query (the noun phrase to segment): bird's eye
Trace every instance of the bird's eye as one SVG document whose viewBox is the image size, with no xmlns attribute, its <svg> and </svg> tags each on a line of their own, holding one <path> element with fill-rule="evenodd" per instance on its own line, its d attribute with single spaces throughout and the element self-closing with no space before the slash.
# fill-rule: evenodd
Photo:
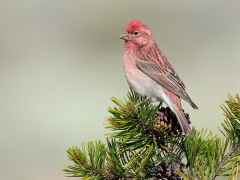
<svg viewBox="0 0 240 180">
<path fill-rule="evenodd" d="M 137 35 L 138 35 L 138 32 L 136 31 L 132 34 Z"/>
</svg>

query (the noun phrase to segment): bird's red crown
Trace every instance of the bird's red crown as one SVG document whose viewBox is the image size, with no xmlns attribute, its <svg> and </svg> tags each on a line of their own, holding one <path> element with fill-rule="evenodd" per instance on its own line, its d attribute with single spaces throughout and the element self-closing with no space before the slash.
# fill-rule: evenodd
<svg viewBox="0 0 240 180">
<path fill-rule="evenodd" d="M 128 33 L 134 33 L 134 31 L 135 31 L 140 27 L 144 25 L 141 21 L 137 20 L 134 20 L 132 21 L 126 26 L 125 31 Z"/>
</svg>

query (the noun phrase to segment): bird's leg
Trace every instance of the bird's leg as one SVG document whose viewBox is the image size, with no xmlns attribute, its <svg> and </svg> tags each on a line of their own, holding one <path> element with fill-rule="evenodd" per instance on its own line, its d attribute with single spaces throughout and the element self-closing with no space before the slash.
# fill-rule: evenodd
<svg viewBox="0 0 240 180">
<path fill-rule="evenodd" d="M 158 110 L 162 105 L 163 101 L 160 101 L 160 102 L 157 107 Z"/>
<path fill-rule="evenodd" d="M 135 104 L 134 107 L 137 111 L 138 110 L 138 106 L 139 106 L 145 101 L 150 101 L 151 98 L 147 97 L 143 97 L 145 98 L 141 101 Z M 162 105 L 163 101 L 160 101 L 159 105 L 158 103 L 157 109 L 159 109 Z"/>
<path fill-rule="evenodd" d="M 134 107 L 137 111 L 138 110 L 138 106 L 139 106 L 145 101 L 149 101 L 149 98 L 145 97 L 143 97 L 145 98 L 141 101 L 135 104 Z"/>
<path fill-rule="evenodd" d="M 139 106 L 144 102 L 142 101 L 139 102 L 134 105 L 134 107 L 137 111 L 138 110 L 138 106 Z"/>
</svg>

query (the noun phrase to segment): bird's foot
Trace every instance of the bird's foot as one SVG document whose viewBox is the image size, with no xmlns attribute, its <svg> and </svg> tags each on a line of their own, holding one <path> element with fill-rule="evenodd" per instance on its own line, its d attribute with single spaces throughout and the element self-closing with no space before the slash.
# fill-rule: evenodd
<svg viewBox="0 0 240 180">
<path fill-rule="evenodd" d="M 138 107 L 145 101 L 149 101 L 149 98 L 145 97 L 142 99 L 143 100 L 139 102 L 134 105 L 134 107 L 137 111 L 138 109 Z"/>
<path fill-rule="evenodd" d="M 137 111 L 138 110 L 138 106 L 139 106 L 144 102 L 142 101 L 139 102 L 134 105 L 134 107 Z"/>
<path fill-rule="evenodd" d="M 160 101 L 160 102 L 157 107 L 158 110 L 162 105 L 163 101 Z"/>
</svg>

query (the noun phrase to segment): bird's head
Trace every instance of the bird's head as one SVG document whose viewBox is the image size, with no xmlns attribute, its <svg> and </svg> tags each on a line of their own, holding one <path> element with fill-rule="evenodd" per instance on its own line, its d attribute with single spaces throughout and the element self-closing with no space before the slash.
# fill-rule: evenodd
<svg viewBox="0 0 240 180">
<path fill-rule="evenodd" d="M 137 47 L 141 47 L 146 46 L 150 41 L 151 43 L 152 38 L 152 34 L 150 29 L 144 24 L 141 21 L 137 20 L 133 20 L 127 25 L 125 29 L 125 33 L 118 38 L 125 40 L 126 44 Z"/>
</svg>

